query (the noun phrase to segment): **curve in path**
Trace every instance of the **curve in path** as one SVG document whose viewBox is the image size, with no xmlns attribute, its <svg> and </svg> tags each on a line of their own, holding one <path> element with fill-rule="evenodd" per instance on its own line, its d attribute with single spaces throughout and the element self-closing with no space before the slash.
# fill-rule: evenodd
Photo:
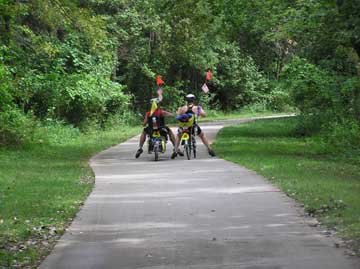
<svg viewBox="0 0 360 269">
<path fill-rule="evenodd" d="M 204 147 L 200 146 L 198 159 L 189 161 L 180 157 L 175 160 L 169 159 L 172 148 L 157 162 L 153 162 L 153 156 L 144 153 L 139 159 L 133 159 L 138 143 L 138 136 L 126 142 L 102 152 L 91 160 L 91 165 L 95 172 L 96 182 L 94 189 L 69 229 L 39 268 L 48 269 L 133 268 L 162 269 L 167 268 L 224 268 L 228 269 L 249 268 L 321 268 L 332 269 L 359 268 L 359 259 L 346 257 L 342 250 L 333 247 L 333 240 L 321 234 L 319 230 L 305 224 L 301 209 L 290 199 L 255 173 L 242 167 L 218 158 L 212 158 L 207 155 Z M 225 124 L 235 123 L 241 121 L 228 121 L 207 124 L 202 127 L 210 139 L 214 138 L 218 130 Z"/>
</svg>

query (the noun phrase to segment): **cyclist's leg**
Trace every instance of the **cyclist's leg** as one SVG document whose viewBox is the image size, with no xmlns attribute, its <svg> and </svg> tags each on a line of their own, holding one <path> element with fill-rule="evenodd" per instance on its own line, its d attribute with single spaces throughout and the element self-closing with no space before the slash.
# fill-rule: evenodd
<svg viewBox="0 0 360 269">
<path fill-rule="evenodd" d="M 169 136 L 169 138 L 175 149 L 176 140 L 175 136 L 171 129 L 167 126 L 164 128 L 166 129 Z"/>
<path fill-rule="evenodd" d="M 206 136 L 202 130 L 201 130 L 200 126 L 197 125 L 197 135 L 199 136 L 203 143 L 207 148 L 209 155 L 214 156 L 215 156 L 215 153 L 210 144 Z"/>
<path fill-rule="evenodd" d="M 179 151 L 180 138 L 180 134 L 181 132 L 179 127 L 178 132 L 176 136 L 175 143 L 174 151 L 171 156 L 171 159 L 174 159 L 177 155 L 178 149 Z"/>
<path fill-rule="evenodd" d="M 149 128 L 147 127 L 145 128 L 144 128 L 140 136 L 139 143 L 139 148 L 136 153 L 135 157 L 138 158 L 143 152 L 143 146 L 146 140 L 146 135 L 149 130 L 148 130 Z"/>
</svg>

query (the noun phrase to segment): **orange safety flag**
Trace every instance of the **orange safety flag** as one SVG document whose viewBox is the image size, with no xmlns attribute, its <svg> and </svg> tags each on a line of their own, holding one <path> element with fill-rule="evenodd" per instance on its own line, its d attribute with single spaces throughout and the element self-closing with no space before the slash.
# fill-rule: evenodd
<svg viewBox="0 0 360 269">
<path fill-rule="evenodd" d="M 206 75 L 206 79 L 207 81 L 211 80 L 212 74 L 210 69 L 209 68 Z"/>
<path fill-rule="evenodd" d="M 160 75 L 159 74 L 156 78 L 156 82 L 158 86 L 159 85 L 164 84 L 164 81 L 162 80 Z"/>
</svg>

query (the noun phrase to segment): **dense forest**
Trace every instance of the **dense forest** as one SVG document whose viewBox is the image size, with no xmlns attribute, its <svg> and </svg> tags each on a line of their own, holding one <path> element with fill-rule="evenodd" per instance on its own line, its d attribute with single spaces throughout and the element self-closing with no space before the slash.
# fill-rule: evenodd
<svg viewBox="0 0 360 269">
<path fill-rule="evenodd" d="M 37 126 L 45 124 L 67 124 L 85 131 L 90 125 L 102 128 L 116 124 L 127 124 L 134 122 L 137 114 L 147 109 L 149 99 L 155 95 L 155 76 L 160 75 L 166 83 L 164 87 L 164 106 L 169 110 L 173 110 L 183 102 L 184 93 L 192 92 L 202 97 L 202 102 L 207 108 L 228 111 L 237 110 L 247 107 L 278 111 L 295 110 L 301 115 L 298 135 L 319 134 L 328 142 L 343 148 L 360 149 L 360 1 L 348 0 L 291 0 L 287 1 L 265 0 L 250 1 L 236 0 L 137 0 L 0 0 L 0 145 L 20 144 L 29 140 Z M 213 71 L 213 79 L 209 82 L 210 94 L 205 95 L 200 91 L 208 67 Z"/>
</svg>

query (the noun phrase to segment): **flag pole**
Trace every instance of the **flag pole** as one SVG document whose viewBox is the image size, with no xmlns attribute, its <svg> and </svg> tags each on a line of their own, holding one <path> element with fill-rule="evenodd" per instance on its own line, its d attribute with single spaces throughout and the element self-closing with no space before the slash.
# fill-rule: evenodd
<svg viewBox="0 0 360 269">
<path fill-rule="evenodd" d="M 207 72 L 205 78 L 204 84 L 202 86 L 202 90 L 204 93 L 204 94 L 208 92 L 208 89 L 206 92 L 204 89 L 204 85 L 207 88 L 206 82 L 210 80 L 211 78 L 211 69 L 209 68 L 208 67 Z M 200 110 L 199 107 L 201 104 L 201 100 L 202 94 L 200 94 L 200 96 L 198 106 L 197 120 L 198 122 Z"/>
</svg>

